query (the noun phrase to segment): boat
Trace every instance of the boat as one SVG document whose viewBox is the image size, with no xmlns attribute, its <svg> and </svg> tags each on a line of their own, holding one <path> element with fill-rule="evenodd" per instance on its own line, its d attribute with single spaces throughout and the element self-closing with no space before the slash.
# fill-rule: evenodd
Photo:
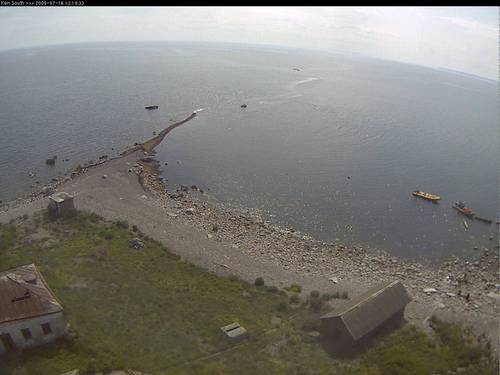
<svg viewBox="0 0 500 375">
<path fill-rule="evenodd" d="M 475 216 L 475 220 L 476 219 L 483 222 L 490 224 L 492 224 L 493 220 L 477 216 Z"/>
<path fill-rule="evenodd" d="M 418 197 L 435 202 L 436 203 L 442 198 L 439 196 L 428 193 L 421 191 L 413 191 L 412 194 L 413 195 L 417 197 Z"/>
<path fill-rule="evenodd" d="M 463 223 L 466 230 L 470 227 L 469 226 L 467 222 L 465 221 L 467 220 L 463 220 Z"/>
<path fill-rule="evenodd" d="M 474 216 L 472 209 L 465 206 L 464 202 L 460 201 L 458 201 L 454 203 L 452 207 L 457 210 L 461 213 L 470 218 L 473 218 Z"/>
<path fill-rule="evenodd" d="M 152 110 L 158 109 L 158 106 L 156 105 L 152 105 L 150 106 L 146 106 L 145 109 Z"/>
</svg>

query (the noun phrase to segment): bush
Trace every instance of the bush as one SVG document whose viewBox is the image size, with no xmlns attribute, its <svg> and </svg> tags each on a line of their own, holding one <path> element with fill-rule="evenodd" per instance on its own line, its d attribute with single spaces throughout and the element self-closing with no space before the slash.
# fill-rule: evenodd
<svg viewBox="0 0 500 375">
<path fill-rule="evenodd" d="M 325 301 L 329 301 L 334 298 L 333 294 L 328 293 L 324 293 L 321 297 L 322 300 Z"/>
<path fill-rule="evenodd" d="M 258 277 L 258 279 L 257 277 L 254 283 L 255 286 L 259 287 L 264 286 L 265 283 L 263 278 L 262 277 Z"/>
<path fill-rule="evenodd" d="M 286 291 L 297 293 L 301 293 L 302 289 L 300 285 L 296 284 L 291 284 L 290 286 L 285 288 Z"/>
<path fill-rule="evenodd" d="M 124 229 L 128 229 L 129 228 L 129 224 L 127 220 L 117 220 L 115 223 L 116 226 Z"/>
<path fill-rule="evenodd" d="M 277 306 L 277 310 L 280 312 L 286 312 L 288 309 L 288 303 L 286 302 L 280 302 Z"/>
<path fill-rule="evenodd" d="M 233 274 L 232 274 L 228 276 L 228 278 L 230 281 L 234 281 L 234 282 L 239 280 L 239 277 L 237 275 Z"/>
<path fill-rule="evenodd" d="M 292 303 L 297 304 L 300 302 L 300 296 L 298 294 L 294 294 L 292 295 L 291 295 L 289 300 L 291 304 Z"/>
<path fill-rule="evenodd" d="M 69 220 L 74 218 L 77 217 L 78 213 L 76 209 L 70 209 L 65 211 L 64 211 L 61 216 L 63 220 Z"/>
<path fill-rule="evenodd" d="M 104 239 L 109 240 L 113 239 L 114 237 L 114 235 L 112 231 L 108 229 L 103 229 L 99 231 L 99 235 L 103 237 Z"/>
<path fill-rule="evenodd" d="M 324 306 L 324 302 L 322 299 L 318 298 L 311 298 L 309 302 L 310 307 L 314 312 L 318 312 L 322 310 Z"/>
<path fill-rule="evenodd" d="M 302 329 L 307 332 L 314 331 L 319 331 L 320 329 L 320 321 L 321 320 L 317 319 L 310 318 L 303 322 Z"/>
<path fill-rule="evenodd" d="M 274 293 L 278 293 L 279 291 L 279 289 L 275 286 L 267 286 L 266 288 L 269 292 Z"/>
<path fill-rule="evenodd" d="M 316 290 L 314 290 L 310 292 L 310 298 L 312 299 L 316 299 L 320 297 L 320 292 Z"/>
<path fill-rule="evenodd" d="M 132 229 L 133 232 L 137 232 L 138 230 L 138 228 L 135 224 L 134 226 L 133 224 Z"/>
<path fill-rule="evenodd" d="M 321 297 L 322 300 L 325 301 L 329 301 L 333 299 L 349 299 L 348 293 L 345 291 L 341 293 L 337 291 L 338 292 L 332 293 L 324 293 Z"/>
<path fill-rule="evenodd" d="M 219 230 L 218 224 L 213 224 L 212 227 L 212 231 L 214 232 L 218 232 L 218 228 Z"/>
</svg>

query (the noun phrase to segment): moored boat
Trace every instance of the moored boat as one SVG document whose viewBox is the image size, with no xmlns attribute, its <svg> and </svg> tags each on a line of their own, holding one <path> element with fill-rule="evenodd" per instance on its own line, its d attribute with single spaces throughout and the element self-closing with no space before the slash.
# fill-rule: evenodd
<svg viewBox="0 0 500 375">
<path fill-rule="evenodd" d="M 153 105 L 151 106 L 146 106 L 145 109 L 152 110 L 158 109 L 158 106 L 157 105 Z"/>
<path fill-rule="evenodd" d="M 421 191 L 414 191 L 413 190 L 412 195 L 428 200 L 437 203 L 441 198 L 442 197 L 432 194 Z"/>
<path fill-rule="evenodd" d="M 474 216 L 472 209 L 465 206 L 464 202 L 460 201 L 458 201 L 454 203 L 452 207 L 457 210 L 461 213 L 470 218 L 473 218 Z"/>
</svg>

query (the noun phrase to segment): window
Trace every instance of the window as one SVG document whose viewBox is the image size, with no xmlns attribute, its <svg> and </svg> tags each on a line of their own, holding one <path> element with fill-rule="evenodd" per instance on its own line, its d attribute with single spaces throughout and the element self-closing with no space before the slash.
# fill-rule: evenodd
<svg viewBox="0 0 500 375">
<path fill-rule="evenodd" d="M 24 328 L 26 329 L 21 329 L 21 332 L 23 336 L 26 341 L 32 339 L 32 335 L 29 329 L 30 328 Z"/>
<path fill-rule="evenodd" d="M 52 333 L 52 331 L 49 323 L 45 323 L 41 325 L 43 331 L 45 335 Z"/>
</svg>

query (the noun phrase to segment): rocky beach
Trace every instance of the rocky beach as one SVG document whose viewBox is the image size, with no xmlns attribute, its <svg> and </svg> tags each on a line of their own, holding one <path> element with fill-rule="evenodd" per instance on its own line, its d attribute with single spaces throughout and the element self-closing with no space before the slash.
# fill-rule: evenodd
<svg viewBox="0 0 500 375">
<path fill-rule="evenodd" d="M 0 223 L 27 214 L 31 214 L 46 207 L 50 195 L 57 191 L 65 191 L 75 196 L 76 209 L 94 212 L 108 219 L 125 220 L 136 226 L 146 235 L 161 242 L 185 260 L 224 276 L 234 275 L 252 283 L 258 277 L 263 277 L 267 284 L 283 288 L 295 283 L 301 285 L 303 294 L 315 290 L 331 293 L 346 292 L 354 297 L 382 280 L 400 279 L 413 299 L 406 309 L 406 320 L 425 329 L 430 315 L 435 314 L 442 319 L 461 322 L 472 327 L 477 334 L 488 338 L 498 351 L 499 320 L 498 316 L 500 299 L 498 243 L 491 237 L 491 247 L 474 249 L 478 254 L 478 260 L 452 259 L 439 265 L 433 265 L 402 261 L 378 249 L 318 241 L 291 228 L 281 228 L 262 219 L 258 212 L 233 210 L 210 196 L 205 186 L 171 186 L 159 176 L 160 163 L 154 159 L 154 148 L 158 143 L 158 136 L 142 144 L 137 144 L 117 158 L 104 158 L 69 172 L 41 189 L 15 201 L 0 205 Z M 179 122 L 160 132 L 161 140 Z M 331 303 L 333 309 L 344 301 L 334 299 Z M 195 116 L 190 115 L 183 123 Z"/>
</svg>

